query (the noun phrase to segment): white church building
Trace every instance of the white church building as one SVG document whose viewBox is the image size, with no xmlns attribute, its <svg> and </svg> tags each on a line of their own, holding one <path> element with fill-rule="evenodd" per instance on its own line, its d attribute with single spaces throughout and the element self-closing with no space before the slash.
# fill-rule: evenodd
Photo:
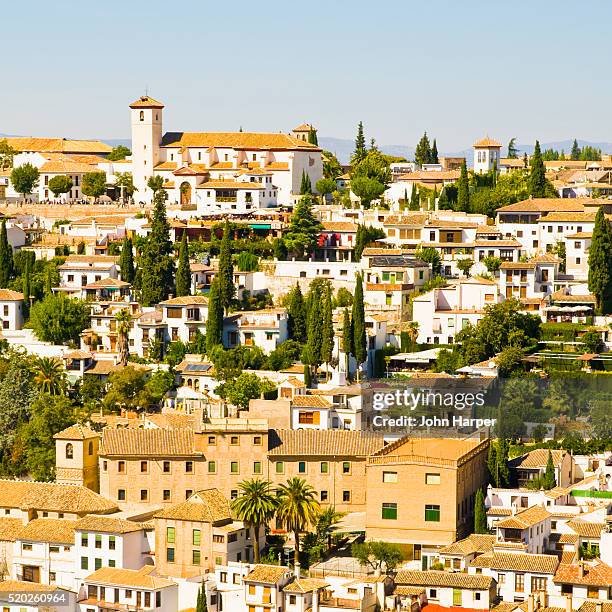
<svg viewBox="0 0 612 612">
<path fill-rule="evenodd" d="M 153 193 L 146 185 L 151 176 L 162 176 L 169 203 L 180 204 L 184 210 L 198 213 L 243 212 L 279 205 L 291 204 L 299 194 L 303 172 L 308 175 L 313 188 L 322 175 L 321 149 L 317 145 L 309 144 L 301 125 L 290 134 L 274 133 L 224 132 L 163 132 L 162 125 L 164 104 L 148 96 L 142 96 L 131 104 L 132 170 L 134 184 L 137 190 L 134 196 L 137 201 L 151 202 Z"/>
<path fill-rule="evenodd" d="M 486 174 L 495 168 L 499 173 L 500 165 L 500 153 L 502 144 L 488 137 L 486 137 L 473 144 L 474 154 L 474 172 L 477 174 Z"/>
</svg>

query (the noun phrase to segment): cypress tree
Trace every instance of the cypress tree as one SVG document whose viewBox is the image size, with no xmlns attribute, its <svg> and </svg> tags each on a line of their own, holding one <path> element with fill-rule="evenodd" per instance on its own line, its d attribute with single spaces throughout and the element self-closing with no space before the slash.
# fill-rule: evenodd
<svg viewBox="0 0 612 612">
<path fill-rule="evenodd" d="M 30 258 L 26 259 L 24 273 L 23 278 L 22 291 L 24 298 L 24 306 L 27 314 L 30 305 L 31 285 L 31 267 Z"/>
<path fill-rule="evenodd" d="M 439 162 L 439 158 L 436 139 L 434 139 L 433 142 L 431 152 L 431 163 L 438 164 Z"/>
<path fill-rule="evenodd" d="M 154 207 L 150 233 L 143 251 L 140 264 L 141 270 L 141 301 L 144 306 L 152 306 L 168 298 L 174 289 L 174 264 L 172 256 L 172 244 L 170 238 L 170 227 L 166 217 L 165 192 L 160 189 L 154 195 Z"/>
<path fill-rule="evenodd" d="M 367 353 L 365 321 L 365 314 L 363 290 L 363 280 L 361 274 L 357 273 L 356 284 L 352 309 L 353 339 L 353 352 L 358 364 L 358 373 L 359 371 L 359 366 L 365 362 L 367 358 Z"/>
<path fill-rule="evenodd" d="M 447 194 L 446 189 L 443 188 L 440 194 L 438 202 L 438 208 L 441 210 L 448 210 L 450 207 L 450 205 Z"/>
<path fill-rule="evenodd" d="M 403 202 L 400 207 L 401 210 L 405 209 L 409 207 L 409 200 L 407 192 L 407 189 L 404 190 L 404 195 Z"/>
<path fill-rule="evenodd" d="M 430 210 L 435 210 L 436 206 L 436 201 L 438 197 L 437 192 L 437 187 L 438 186 L 434 185 L 434 189 L 430 206 Z"/>
<path fill-rule="evenodd" d="M 510 474 L 508 462 L 509 454 L 509 441 L 505 438 L 501 438 L 498 443 L 497 456 L 497 464 L 496 471 L 498 475 L 498 487 L 506 487 L 510 486 Z"/>
<path fill-rule="evenodd" d="M 132 240 L 126 236 L 123 242 L 119 262 L 121 278 L 124 282 L 133 283 L 135 272 L 133 256 L 133 249 Z"/>
<path fill-rule="evenodd" d="M 350 317 L 349 312 L 345 307 L 343 315 L 343 328 L 342 345 L 342 349 L 345 355 L 345 370 L 348 379 L 349 376 L 349 361 L 351 352 L 352 344 L 352 329 Z"/>
<path fill-rule="evenodd" d="M 307 341 L 303 351 L 302 358 L 303 362 L 311 366 L 316 371 L 321 363 L 323 334 L 322 317 L 322 297 L 323 299 L 321 284 L 315 281 L 311 285 L 307 302 Z"/>
<path fill-rule="evenodd" d="M 557 485 L 556 481 L 555 470 L 551 452 L 549 449 L 548 456 L 545 471 L 542 484 L 544 489 L 548 490 L 552 489 Z"/>
<path fill-rule="evenodd" d="M 581 151 L 576 139 L 574 139 L 573 144 L 571 150 L 571 160 L 575 161 L 580 160 L 581 152 Z"/>
<path fill-rule="evenodd" d="M 333 354 L 334 342 L 334 333 L 332 313 L 331 286 L 328 284 L 324 290 L 322 297 L 321 295 L 322 309 L 322 327 L 321 350 L 321 354 L 320 358 L 321 362 L 329 365 L 331 362 Z"/>
<path fill-rule="evenodd" d="M 355 149 L 351 159 L 351 164 L 355 165 L 364 159 L 367 154 L 366 143 L 364 133 L 363 123 L 360 121 L 358 125 L 357 134 L 355 141 Z"/>
<path fill-rule="evenodd" d="M 313 145 L 318 146 L 318 142 L 317 133 L 315 129 L 311 128 L 308 135 L 308 142 Z"/>
<path fill-rule="evenodd" d="M 420 199 L 418 191 L 417 183 L 414 183 L 412 189 L 409 210 L 416 211 L 420 210 Z"/>
<path fill-rule="evenodd" d="M 304 299 L 298 282 L 291 291 L 289 296 L 288 311 L 289 337 L 294 340 L 302 343 L 306 341 L 306 316 Z"/>
<path fill-rule="evenodd" d="M 479 488 L 476 494 L 474 512 L 474 533 L 479 534 L 483 534 L 490 533 L 487 524 L 486 509 L 483 491 Z"/>
<path fill-rule="evenodd" d="M 497 462 L 497 451 L 496 447 L 492 441 L 491 441 L 488 449 L 487 466 L 489 474 L 489 481 L 493 486 L 498 487 Z"/>
<path fill-rule="evenodd" d="M 415 161 L 420 167 L 424 164 L 430 163 L 432 152 L 429 140 L 426 131 L 421 138 L 415 150 Z"/>
<path fill-rule="evenodd" d="M 528 182 L 530 195 L 534 198 L 543 198 L 546 194 L 546 185 L 545 168 L 541 153 L 539 141 L 536 141 L 533 155 L 531 161 L 531 168 Z"/>
<path fill-rule="evenodd" d="M 220 247 L 218 271 L 220 297 L 222 306 L 227 315 L 232 301 L 235 295 L 234 274 L 232 259 L 230 236 L 230 225 L 228 220 L 226 219 L 224 227 L 224 231 Z"/>
<path fill-rule="evenodd" d="M 6 223 L 3 219 L 0 231 L 0 287 L 5 289 L 8 285 L 13 272 L 13 259 L 12 248 L 8 241 Z"/>
<path fill-rule="evenodd" d="M 312 373 L 309 365 L 308 364 L 304 364 L 304 383 L 306 387 L 306 388 L 310 388 L 312 385 Z"/>
<path fill-rule="evenodd" d="M 456 211 L 469 212 L 470 203 L 469 202 L 470 198 L 469 187 L 469 181 L 466 162 L 464 158 L 461 166 L 461 170 L 458 183 L 457 202 Z"/>
<path fill-rule="evenodd" d="M 206 325 L 206 351 L 210 355 L 215 346 L 222 345 L 223 319 L 223 307 L 220 292 L 219 281 L 216 277 L 212 282 L 209 295 L 208 306 L 208 313 Z"/>
<path fill-rule="evenodd" d="M 186 232 L 183 232 L 182 238 L 179 249 L 178 266 L 176 276 L 176 296 L 186 296 L 191 294 L 191 271 L 189 259 L 189 253 Z"/>
<path fill-rule="evenodd" d="M 304 170 L 302 173 L 300 191 L 300 195 L 306 195 L 312 193 L 312 187 L 310 177 Z"/>
<path fill-rule="evenodd" d="M 597 311 L 604 315 L 612 313 L 612 229 L 604 213 L 603 205 L 597 213 L 593 230 L 588 262 L 588 290 L 595 295 L 597 302 Z"/>
<path fill-rule="evenodd" d="M 53 282 L 53 271 L 51 266 L 47 264 L 45 274 L 45 279 L 44 292 L 45 296 L 52 294 Z"/>
</svg>

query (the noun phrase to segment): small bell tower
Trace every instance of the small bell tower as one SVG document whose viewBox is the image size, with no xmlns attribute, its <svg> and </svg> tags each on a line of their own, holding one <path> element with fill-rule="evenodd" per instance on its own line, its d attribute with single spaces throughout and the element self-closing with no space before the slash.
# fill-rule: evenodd
<svg viewBox="0 0 612 612">
<path fill-rule="evenodd" d="M 70 484 L 84 486 L 99 493 L 98 456 L 100 434 L 85 425 L 75 424 L 54 435 L 56 450 L 56 482 L 60 484 Z"/>
</svg>

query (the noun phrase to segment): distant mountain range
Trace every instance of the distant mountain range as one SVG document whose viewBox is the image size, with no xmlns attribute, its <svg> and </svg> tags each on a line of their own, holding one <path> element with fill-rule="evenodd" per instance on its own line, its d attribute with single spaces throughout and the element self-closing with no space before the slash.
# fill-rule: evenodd
<svg viewBox="0 0 612 612">
<path fill-rule="evenodd" d="M 334 153 L 342 164 L 348 164 L 354 148 L 354 140 L 319 136 L 318 140 L 321 147 Z M 415 148 L 403 145 L 376 145 L 385 154 L 412 160 L 414 156 Z M 569 153 L 572 147 L 573 139 L 553 142 L 541 143 L 541 149 L 553 149 Z M 440 156 L 457 157 L 466 157 L 469 166 L 473 161 L 473 148 L 467 148 L 460 151 L 440 151 Z M 600 149 L 605 153 L 612 153 L 612 142 L 594 142 L 582 140 L 578 140 L 579 147 L 590 146 Z M 534 148 L 533 144 L 529 145 L 517 144 L 517 148 L 521 154 L 526 153 L 531 154 Z M 502 156 L 506 156 L 507 142 L 502 149 Z"/>
<path fill-rule="evenodd" d="M 318 140 L 321 147 L 334 153 L 342 164 L 348 164 L 354 148 L 354 141 L 349 139 L 343 139 L 331 137 L 319 136 Z M 387 145 L 376 145 L 385 154 L 397 157 L 403 157 L 410 160 L 414 158 L 415 148 L 411 146 L 391 144 Z M 547 149 L 563 150 L 569 154 L 573 143 L 573 139 L 541 143 L 542 150 Z M 440 156 L 457 157 L 466 157 L 469 165 L 473 163 L 473 148 L 468 148 L 458 151 L 440 151 Z M 590 146 L 600 149 L 605 153 L 612 153 L 612 142 L 597 142 L 578 140 L 579 146 Z M 102 139 L 102 141 L 114 147 L 121 145 L 131 147 L 131 139 Z M 517 148 L 521 154 L 525 153 L 531 154 L 534 148 L 533 144 L 526 145 L 518 144 Z M 506 154 L 507 142 L 502 149 L 502 157 Z M 0 134 L 0 138 L 14 136 L 7 134 Z"/>
</svg>

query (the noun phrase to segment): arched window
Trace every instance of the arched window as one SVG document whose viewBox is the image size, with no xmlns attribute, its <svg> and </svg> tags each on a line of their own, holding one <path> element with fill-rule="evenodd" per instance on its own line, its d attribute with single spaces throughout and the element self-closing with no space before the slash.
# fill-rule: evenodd
<svg viewBox="0 0 612 612">
<path fill-rule="evenodd" d="M 94 451 L 93 443 L 91 440 L 88 445 L 88 453 L 90 456 L 93 455 L 93 449 Z"/>
<path fill-rule="evenodd" d="M 74 452 L 73 445 L 70 443 L 69 442 L 66 446 L 65 453 L 66 458 L 69 459 L 73 459 Z"/>
<path fill-rule="evenodd" d="M 144 121 L 144 112 L 142 109 L 140 112 L 140 121 Z"/>
</svg>

